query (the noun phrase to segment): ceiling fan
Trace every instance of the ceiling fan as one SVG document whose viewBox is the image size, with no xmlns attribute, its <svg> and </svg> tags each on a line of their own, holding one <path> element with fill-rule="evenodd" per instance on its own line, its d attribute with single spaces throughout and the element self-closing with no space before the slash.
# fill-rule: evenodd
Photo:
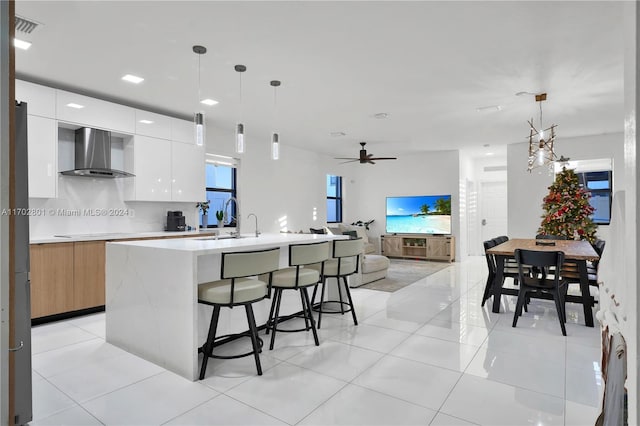
<svg viewBox="0 0 640 426">
<path fill-rule="evenodd" d="M 359 152 L 359 158 L 336 158 L 334 159 L 349 160 L 342 163 L 341 164 L 358 161 L 362 164 L 370 163 L 371 164 L 375 164 L 374 160 L 396 160 L 396 157 L 373 157 L 373 154 L 368 154 L 365 148 L 366 142 L 360 142 L 361 148 Z"/>
</svg>

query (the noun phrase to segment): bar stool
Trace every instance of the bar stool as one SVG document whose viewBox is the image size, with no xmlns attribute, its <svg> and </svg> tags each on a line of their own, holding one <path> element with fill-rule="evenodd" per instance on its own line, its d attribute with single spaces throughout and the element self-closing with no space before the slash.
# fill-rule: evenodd
<svg viewBox="0 0 640 426">
<path fill-rule="evenodd" d="M 280 248 L 275 248 L 266 250 L 222 253 L 221 268 L 221 280 L 200 284 L 198 288 L 198 303 L 214 306 L 206 343 L 198 350 L 204 353 L 199 379 L 203 379 L 205 374 L 209 357 L 224 359 L 230 359 L 254 355 L 258 375 L 263 375 L 259 358 L 260 346 L 252 305 L 268 296 L 271 287 L 272 273 L 279 268 Z M 233 308 L 235 306 L 244 306 L 250 331 L 238 334 L 215 337 L 221 307 Z M 213 354 L 213 350 L 216 345 L 216 340 L 224 338 L 250 336 L 253 350 L 244 354 L 225 356 Z M 250 277 L 266 274 L 266 281 Z"/>
<path fill-rule="evenodd" d="M 322 285 L 319 304 L 315 304 L 315 298 L 317 290 L 317 285 L 314 290 L 312 301 L 313 309 L 319 311 L 317 328 L 321 327 L 322 313 L 328 313 L 333 314 L 351 312 L 355 326 L 358 325 L 357 319 L 347 280 L 348 276 L 358 273 L 360 261 L 360 257 L 363 251 L 363 241 L 362 238 L 343 240 L 333 240 L 333 257 L 324 263 L 324 270 L 320 278 Z M 327 281 L 330 277 L 336 279 L 339 300 L 324 300 Z M 325 305 L 339 303 L 340 310 L 325 310 Z M 349 301 L 345 302 L 343 298 L 343 288 Z M 320 265 L 309 265 L 318 270 L 320 269 Z M 344 309 L 346 304 L 349 309 Z"/>
<path fill-rule="evenodd" d="M 324 263 L 329 257 L 329 240 L 324 242 L 301 244 L 293 244 L 289 246 L 289 268 L 281 269 L 273 273 L 272 286 L 275 294 L 272 303 L 266 329 L 266 335 L 271 331 L 270 351 L 274 346 L 276 331 L 287 332 L 295 332 L 312 330 L 315 343 L 319 347 L 319 341 L 307 289 L 308 287 L 317 285 L 324 269 Z M 277 325 L 283 318 L 279 316 L 283 290 L 294 290 L 300 292 L 302 311 L 301 317 L 305 319 L 305 327 L 298 329 L 278 329 Z M 320 264 L 320 270 L 304 267 L 311 264 Z"/>
</svg>

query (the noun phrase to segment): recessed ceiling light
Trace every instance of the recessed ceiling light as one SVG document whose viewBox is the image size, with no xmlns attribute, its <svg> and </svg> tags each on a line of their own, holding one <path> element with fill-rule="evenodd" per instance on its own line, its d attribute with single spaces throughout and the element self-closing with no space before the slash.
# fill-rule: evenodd
<svg viewBox="0 0 640 426">
<path fill-rule="evenodd" d="M 207 98 L 208 99 L 201 100 L 201 103 L 206 105 L 208 106 L 212 106 L 218 104 L 219 102 L 215 100 Z"/>
<path fill-rule="evenodd" d="M 341 131 L 330 132 L 330 136 L 335 137 L 341 137 L 346 136 L 346 133 Z"/>
<path fill-rule="evenodd" d="M 139 121 L 140 123 L 145 124 L 150 124 L 154 123 L 154 122 L 150 120 L 143 119 Z"/>
<path fill-rule="evenodd" d="M 122 81 L 123 80 L 131 83 L 138 84 L 145 80 L 144 79 L 144 78 L 129 74 L 126 75 L 122 77 Z"/>
<path fill-rule="evenodd" d="M 15 38 L 14 39 L 14 45 L 15 47 L 23 50 L 27 50 L 31 47 L 32 43 L 22 40 Z"/>
<path fill-rule="evenodd" d="M 390 115 L 390 114 L 385 112 L 381 112 L 373 115 L 374 118 L 379 119 L 385 119 L 389 117 Z"/>
<path fill-rule="evenodd" d="M 68 103 L 66 106 L 71 108 L 80 109 L 84 108 L 84 106 L 79 104 L 73 103 Z"/>
<path fill-rule="evenodd" d="M 492 156 L 495 154 L 493 152 L 489 152 L 484 154 L 487 156 Z"/>
</svg>

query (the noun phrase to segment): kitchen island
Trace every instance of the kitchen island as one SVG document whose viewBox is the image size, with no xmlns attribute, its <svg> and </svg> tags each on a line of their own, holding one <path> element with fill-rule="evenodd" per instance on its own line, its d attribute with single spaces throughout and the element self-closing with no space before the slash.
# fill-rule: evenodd
<svg viewBox="0 0 640 426">
<path fill-rule="evenodd" d="M 210 306 L 197 304 L 197 285 L 201 283 L 220 279 L 221 253 L 225 252 L 257 250 L 280 247 L 280 267 L 288 267 L 288 245 L 298 243 L 309 243 L 348 237 L 342 236 L 314 234 L 293 234 L 283 233 L 248 237 L 220 239 L 213 237 L 117 242 L 106 243 L 106 338 L 108 342 L 191 380 L 198 380 L 198 347 L 205 341 L 212 310 Z M 226 309 L 221 313 L 219 325 L 220 334 L 235 333 L 248 329 L 243 309 Z M 265 300 L 254 305 L 256 320 L 259 324 L 266 321 L 270 300 Z"/>
</svg>

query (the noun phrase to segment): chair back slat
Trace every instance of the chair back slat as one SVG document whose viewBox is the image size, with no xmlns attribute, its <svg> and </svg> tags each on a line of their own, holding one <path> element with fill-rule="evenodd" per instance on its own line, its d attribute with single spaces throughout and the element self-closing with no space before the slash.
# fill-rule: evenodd
<svg viewBox="0 0 640 426">
<path fill-rule="evenodd" d="M 328 259 L 330 255 L 330 241 L 324 241 L 322 242 L 302 244 L 293 244 L 289 246 L 289 265 L 291 266 L 308 265 L 322 262 Z"/>
<path fill-rule="evenodd" d="M 333 240 L 333 257 L 336 258 L 350 257 L 357 256 L 361 254 L 363 250 L 363 241 L 362 238 L 343 240 Z"/>
<path fill-rule="evenodd" d="M 487 254 L 487 250 L 496 246 L 496 244 L 494 240 L 488 240 L 483 242 L 483 244 L 485 252 L 485 256 L 487 263 L 488 268 L 490 273 L 495 274 L 496 270 L 496 265 L 494 256 L 488 253 Z"/>
<path fill-rule="evenodd" d="M 524 277 L 528 274 L 530 267 L 539 272 L 543 281 L 549 273 L 554 275 L 554 279 L 558 284 L 560 277 L 560 273 L 564 260 L 564 252 L 560 251 L 541 251 L 533 250 L 515 249 L 514 256 L 518 264 L 518 270 L 521 281 L 524 281 Z"/>
<path fill-rule="evenodd" d="M 222 253 L 221 279 L 227 279 L 240 278 L 269 273 L 279 269 L 280 257 L 280 248 L 273 248 L 264 250 L 241 252 L 236 252 Z"/>
</svg>

